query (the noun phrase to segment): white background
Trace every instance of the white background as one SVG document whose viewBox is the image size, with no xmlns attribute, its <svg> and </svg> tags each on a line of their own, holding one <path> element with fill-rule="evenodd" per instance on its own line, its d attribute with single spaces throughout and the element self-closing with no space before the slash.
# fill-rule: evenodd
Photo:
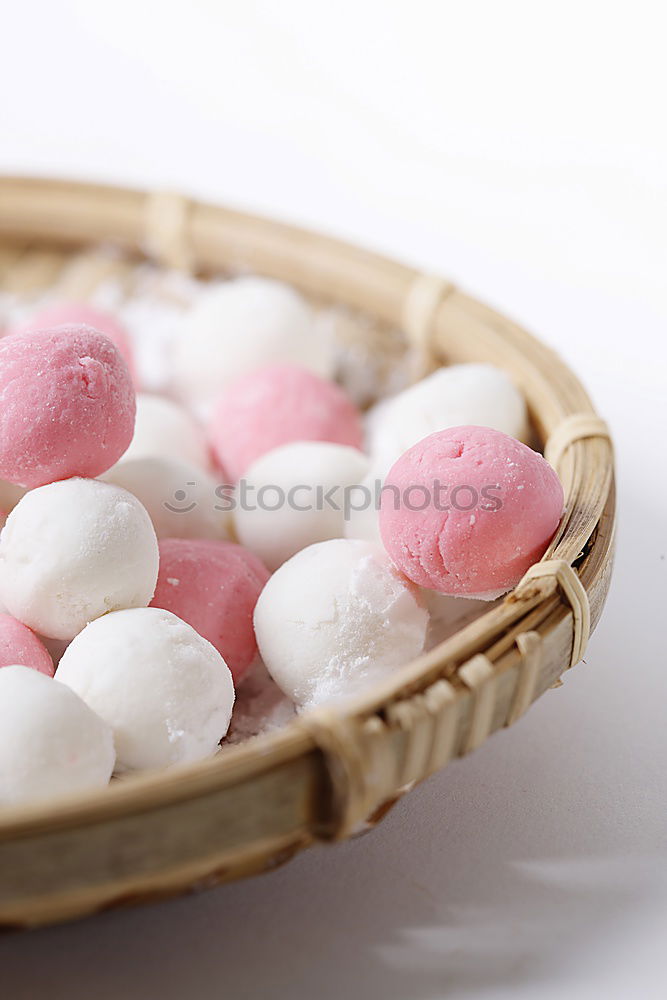
<svg viewBox="0 0 667 1000">
<path fill-rule="evenodd" d="M 667 177 L 665 32 L 660 2 L 474 2 L 375 0 L 323 2 L 65 0 L 56 3 L 0 0 L 0 169 L 172 187 L 328 230 L 446 274 L 524 323 L 559 350 L 585 381 L 616 434 L 620 478 L 620 538 L 615 578 L 606 613 L 582 664 L 515 726 L 416 790 L 368 839 L 311 852 L 270 876 L 193 898 L 0 941 L 0 983 L 7 998 L 286 998 L 416 1000 L 436 998 L 649 998 L 665 996 L 664 959 L 667 924 L 667 668 L 664 633 L 667 586 L 667 361 Z"/>
</svg>

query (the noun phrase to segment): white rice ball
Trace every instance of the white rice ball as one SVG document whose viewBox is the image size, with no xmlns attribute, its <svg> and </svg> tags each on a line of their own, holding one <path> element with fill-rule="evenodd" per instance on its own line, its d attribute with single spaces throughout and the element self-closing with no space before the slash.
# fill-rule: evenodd
<svg viewBox="0 0 667 1000">
<path fill-rule="evenodd" d="M 261 594 L 255 609 L 255 627 L 260 653 L 271 675 L 281 689 L 300 706 L 310 706 L 352 694 L 372 681 L 386 676 L 421 653 L 424 647 L 429 615 L 420 603 L 417 590 L 395 569 L 382 549 L 362 541 L 336 539 L 317 544 L 301 551 L 287 562 L 271 577 Z"/>
<path fill-rule="evenodd" d="M 113 771 L 115 756 L 112 731 L 73 691 L 61 683 L 31 668 L 16 665 L 0 668 L 0 806 L 42 800 L 89 790 L 107 785 Z"/>
<path fill-rule="evenodd" d="M 295 442 L 277 448 L 263 455 L 250 466 L 238 487 L 235 524 L 239 542 L 258 555 L 271 572 L 301 549 L 317 542 L 342 537 L 344 532 L 347 500 L 346 489 L 360 482 L 367 472 L 369 459 L 355 448 L 324 442 Z"/>
<path fill-rule="evenodd" d="M 131 492 L 147 510 L 159 539 L 167 537 L 220 539 L 228 536 L 231 517 L 226 500 L 217 490 L 220 485 L 204 470 L 179 460 L 162 457 L 147 457 L 134 459 L 123 459 L 99 478 Z"/>
<path fill-rule="evenodd" d="M 487 364 L 461 364 L 442 368 L 393 397 L 380 401 L 367 415 L 366 427 L 368 448 L 375 464 L 386 474 L 395 461 L 412 446 L 431 434 L 449 427 L 468 425 L 488 426 L 521 440 L 527 440 L 528 422 L 525 400 L 515 385 L 502 370 Z"/>
<path fill-rule="evenodd" d="M 156 536 L 147 512 L 134 496 L 116 486 L 90 479 L 73 478 L 41 487 L 28 492 L 10 514 L 0 536 L 0 599 L 14 617 L 44 636 L 65 640 L 73 638 L 89 622 L 110 611 L 147 605 L 152 598 L 157 580 L 159 556 Z"/>
<path fill-rule="evenodd" d="M 77 693 L 113 730 L 119 771 L 156 768 L 195 761 L 213 754 L 228 729 L 235 695 L 231 673 L 221 655 L 190 626 L 170 612 L 155 607 L 117 612 L 103 617 L 87 626 L 66 649 L 57 671 L 57 679 Z"/>
<path fill-rule="evenodd" d="M 359 484 L 359 490 L 353 492 L 352 499 L 352 505 L 344 527 L 344 537 L 351 539 L 360 539 L 383 547 L 379 526 L 379 508 L 382 484 L 387 470 L 383 469 L 379 466 L 372 465 L 366 476 Z"/>
<path fill-rule="evenodd" d="M 324 377 L 331 376 L 333 368 L 333 349 L 328 339 L 318 334 L 312 310 L 296 291 L 283 283 L 259 277 L 242 277 L 227 282 L 211 290 L 196 302 L 187 317 L 180 337 L 175 344 L 173 360 L 173 381 L 177 394 L 203 411 L 226 385 L 237 377 L 261 366 L 282 362 L 298 364 Z"/>
<path fill-rule="evenodd" d="M 198 468 L 209 469 L 211 464 L 206 436 L 203 429 L 195 418 L 180 404 L 161 396 L 145 393 L 139 393 L 136 398 L 137 406 L 134 435 L 129 447 L 122 457 L 122 461 L 156 457 L 162 457 L 178 460 Z"/>
</svg>

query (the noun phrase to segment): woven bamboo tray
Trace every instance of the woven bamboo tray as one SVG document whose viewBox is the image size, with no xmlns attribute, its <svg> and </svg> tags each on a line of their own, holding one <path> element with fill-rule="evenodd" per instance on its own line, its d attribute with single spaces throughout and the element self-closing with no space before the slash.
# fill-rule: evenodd
<svg viewBox="0 0 667 1000">
<path fill-rule="evenodd" d="M 344 838 L 377 822 L 404 791 L 456 757 L 474 750 L 495 730 L 512 723 L 582 657 L 589 634 L 600 616 L 610 581 L 614 540 L 615 500 L 611 443 L 582 386 L 556 354 L 517 326 L 448 283 L 362 249 L 278 223 L 169 195 L 42 179 L 0 178 L 0 289 L 19 291 L 59 284 L 77 274 L 77 294 L 87 294 L 104 278 L 110 262 L 88 249 L 103 242 L 119 248 L 114 268 L 129 275 L 147 257 L 165 266 L 192 269 L 201 275 L 247 270 L 289 282 L 317 301 L 344 304 L 388 330 L 402 328 L 418 350 L 417 357 L 438 362 L 489 361 L 507 370 L 526 395 L 535 430 L 563 482 L 567 508 L 551 548 L 510 596 L 452 637 L 341 710 L 315 710 L 272 734 L 257 737 L 198 765 L 115 783 L 100 793 L 40 807 L 0 811 L 0 926 L 23 927 L 69 919 L 122 904 L 166 897 L 271 869 L 313 843 Z"/>
</svg>

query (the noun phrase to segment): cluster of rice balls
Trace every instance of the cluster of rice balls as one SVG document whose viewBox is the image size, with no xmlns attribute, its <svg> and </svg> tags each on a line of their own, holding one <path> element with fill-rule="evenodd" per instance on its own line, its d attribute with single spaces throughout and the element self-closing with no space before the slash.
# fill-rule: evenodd
<svg viewBox="0 0 667 1000">
<path fill-rule="evenodd" d="M 335 379 L 332 346 L 315 331 L 312 309 L 292 289 L 264 278 L 238 278 L 206 291 L 187 314 L 171 360 L 170 396 L 139 392 L 132 339 L 117 318 L 83 302 L 50 306 L 0 338 L 0 508 L 0 605 L 0 805 L 95 788 L 117 774 L 192 762 L 215 753 L 230 724 L 236 689 L 261 658 L 272 678 L 299 709 L 350 695 L 420 654 L 425 647 L 429 617 L 438 601 L 492 599 L 512 588 L 548 545 L 561 517 L 564 496 L 556 474 L 540 455 L 528 447 L 525 400 L 503 371 L 482 364 L 445 367 L 362 415 Z"/>
</svg>

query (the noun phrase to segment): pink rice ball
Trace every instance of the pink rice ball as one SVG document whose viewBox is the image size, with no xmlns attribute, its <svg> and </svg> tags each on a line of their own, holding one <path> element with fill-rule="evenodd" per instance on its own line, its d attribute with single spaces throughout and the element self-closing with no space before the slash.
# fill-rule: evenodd
<svg viewBox="0 0 667 1000">
<path fill-rule="evenodd" d="M 94 329 L 108 337 L 115 345 L 124 359 L 135 382 L 137 381 L 134 354 L 129 333 L 120 321 L 110 313 L 86 302 L 68 301 L 61 301 L 45 307 L 32 315 L 27 321 L 17 328 L 16 332 L 26 332 L 53 328 L 61 326 L 86 326 Z"/>
<path fill-rule="evenodd" d="M 20 665 L 32 668 L 48 676 L 53 676 L 55 669 L 51 656 L 39 638 L 26 626 L 10 615 L 5 613 L 0 613 L 0 668 L 12 665 Z"/>
<path fill-rule="evenodd" d="M 258 597 L 270 574 L 258 558 L 238 544 L 219 540 L 170 538 L 159 541 L 160 565 L 157 584 L 151 606 L 172 612 L 191 626 L 217 649 L 231 670 L 235 685 L 245 676 L 257 653 L 253 616 Z"/>
<path fill-rule="evenodd" d="M 555 472 L 542 456 L 512 437 L 487 427 L 461 426 L 431 434 L 404 453 L 391 468 L 381 496 L 380 531 L 385 548 L 397 567 L 413 582 L 443 594 L 491 600 L 513 588 L 531 565 L 542 557 L 559 524 L 564 504 L 563 488 Z"/>
<path fill-rule="evenodd" d="M 0 478 L 29 489 L 76 476 L 92 478 L 108 470 L 126 450 L 133 437 L 136 403 L 131 376 L 121 354 L 108 337 L 88 327 L 77 326 L 13 334 L 0 341 Z"/>
<path fill-rule="evenodd" d="M 233 481 L 238 480 L 255 459 L 279 446 L 297 441 L 325 441 L 362 449 L 362 426 L 359 412 L 340 387 L 299 366 L 288 364 L 275 364 L 254 371 L 233 381 L 216 406 L 209 427 L 210 441 L 216 457 Z"/>
</svg>

